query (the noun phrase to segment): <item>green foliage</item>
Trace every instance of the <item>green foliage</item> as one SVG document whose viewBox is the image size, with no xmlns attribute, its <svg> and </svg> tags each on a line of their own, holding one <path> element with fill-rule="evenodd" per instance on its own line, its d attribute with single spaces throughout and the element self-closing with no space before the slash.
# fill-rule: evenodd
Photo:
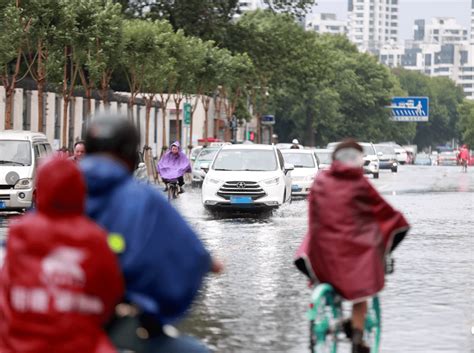
<svg viewBox="0 0 474 353">
<path fill-rule="evenodd" d="M 468 144 L 472 149 L 474 146 L 474 102 L 466 99 L 458 106 L 459 122 L 458 126 L 461 132 L 461 139 L 462 143 Z"/>
<path fill-rule="evenodd" d="M 264 3 L 271 9 L 275 11 L 284 12 L 290 13 L 295 15 L 298 17 L 302 16 L 310 10 L 311 6 L 315 5 L 318 2 L 315 0 L 264 0 Z"/>
<path fill-rule="evenodd" d="M 2 0 L 0 3 L 0 75 L 4 74 L 5 70 L 8 72 L 9 64 L 15 59 L 18 54 L 18 51 L 21 46 L 23 33 L 21 21 L 21 10 L 16 7 L 11 1 Z"/>
</svg>

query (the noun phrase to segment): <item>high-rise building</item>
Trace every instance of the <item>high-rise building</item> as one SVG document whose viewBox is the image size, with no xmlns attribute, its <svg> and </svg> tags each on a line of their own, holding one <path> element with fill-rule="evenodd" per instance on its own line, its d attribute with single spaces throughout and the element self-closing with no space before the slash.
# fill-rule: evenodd
<svg viewBox="0 0 474 353">
<path fill-rule="evenodd" d="M 423 42 L 437 44 L 448 44 L 462 43 L 468 40 L 468 30 L 457 22 L 455 18 L 443 17 L 436 17 L 431 19 L 431 22 L 426 25 L 424 29 L 424 36 L 422 39 Z"/>
<path fill-rule="evenodd" d="M 398 0 L 348 0 L 348 36 L 351 41 L 356 44 L 361 51 L 368 51 L 377 53 L 382 46 L 386 44 L 395 43 L 398 41 Z"/>
<path fill-rule="evenodd" d="M 473 43 L 474 45 L 474 0 L 472 0 L 471 5 L 471 24 L 470 33 L 471 43 Z"/>
<path fill-rule="evenodd" d="M 317 13 L 307 17 L 305 25 L 306 30 L 313 30 L 319 33 L 340 34 L 347 34 L 347 21 L 337 19 L 336 14 L 330 13 Z"/>
</svg>

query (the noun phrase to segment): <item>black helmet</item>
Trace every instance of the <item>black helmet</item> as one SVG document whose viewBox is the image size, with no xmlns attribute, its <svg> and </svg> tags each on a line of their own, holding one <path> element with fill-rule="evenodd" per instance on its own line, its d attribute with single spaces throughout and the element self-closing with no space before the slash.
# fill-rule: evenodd
<svg viewBox="0 0 474 353">
<path fill-rule="evenodd" d="M 108 114 L 95 117 L 90 124 L 87 130 L 85 141 L 85 145 L 87 154 L 92 154 L 105 152 L 113 155 L 130 164 L 130 167 L 135 168 L 138 163 L 138 154 L 140 139 L 138 130 L 135 126 L 126 116 Z"/>
</svg>

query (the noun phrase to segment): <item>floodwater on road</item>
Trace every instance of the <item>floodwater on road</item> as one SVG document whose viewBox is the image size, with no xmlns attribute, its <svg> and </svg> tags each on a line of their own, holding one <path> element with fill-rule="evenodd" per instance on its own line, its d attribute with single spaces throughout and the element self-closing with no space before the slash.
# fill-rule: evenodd
<svg viewBox="0 0 474 353">
<path fill-rule="evenodd" d="M 377 188 L 392 205 L 404 213 L 412 226 L 410 234 L 395 252 L 395 273 L 387 277 L 387 285 L 381 294 L 383 322 L 382 353 L 436 352 L 451 353 L 474 352 L 474 342 L 471 330 L 474 325 L 474 240 L 474 168 L 463 174 L 459 167 L 415 166 L 401 166 L 398 173 L 381 172 L 379 180 L 372 180 Z M 293 256 L 307 229 L 307 204 L 305 200 L 299 200 L 280 208 L 269 217 L 259 218 L 215 218 L 203 209 L 200 199 L 200 189 L 189 189 L 173 202 L 214 254 L 225 262 L 225 273 L 208 277 L 188 319 L 180 325 L 183 330 L 200 338 L 215 352 L 287 352 L 291 353 L 308 352 L 308 323 L 305 318 L 310 295 L 306 280 L 293 266 Z M 5 235 L 9 218 L 0 217 L 0 238 Z M 348 352 L 346 345 L 341 352 Z"/>
</svg>

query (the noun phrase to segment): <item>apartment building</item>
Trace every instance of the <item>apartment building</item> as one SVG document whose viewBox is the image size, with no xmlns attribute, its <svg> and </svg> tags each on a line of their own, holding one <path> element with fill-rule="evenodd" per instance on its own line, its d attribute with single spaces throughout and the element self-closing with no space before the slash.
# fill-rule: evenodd
<svg viewBox="0 0 474 353">
<path fill-rule="evenodd" d="M 356 44 L 360 51 L 366 51 L 376 53 L 386 44 L 396 43 L 398 40 L 398 26 L 399 22 L 398 15 L 398 0 L 348 0 L 348 36 L 351 41 Z"/>
<path fill-rule="evenodd" d="M 319 33 L 326 34 L 324 33 L 335 34 L 347 34 L 347 21 L 337 19 L 337 15 L 333 13 L 317 13 L 308 17 L 306 21 L 305 26 L 306 30 L 312 30 Z"/>
</svg>

